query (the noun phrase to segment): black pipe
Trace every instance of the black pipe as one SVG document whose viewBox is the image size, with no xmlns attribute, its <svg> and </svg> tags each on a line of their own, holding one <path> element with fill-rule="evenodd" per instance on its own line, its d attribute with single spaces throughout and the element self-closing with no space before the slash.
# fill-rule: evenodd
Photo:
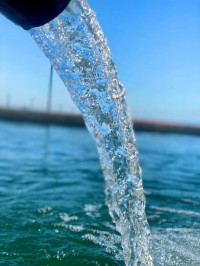
<svg viewBox="0 0 200 266">
<path fill-rule="evenodd" d="M 0 13 L 1 13 L 16 24 L 19 25 L 26 30 L 28 30 L 34 27 L 38 27 L 43 25 L 47 23 L 59 15 L 66 7 L 69 4 L 70 0 L 0 0 Z"/>
</svg>

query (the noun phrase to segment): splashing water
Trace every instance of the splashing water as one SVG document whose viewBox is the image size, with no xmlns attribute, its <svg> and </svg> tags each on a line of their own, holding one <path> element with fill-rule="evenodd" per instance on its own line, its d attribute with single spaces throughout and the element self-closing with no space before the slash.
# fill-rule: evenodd
<svg viewBox="0 0 200 266">
<path fill-rule="evenodd" d="M 126 265 L 153 265 L 151 256 L 149 253 L 149 229 L 145 213 L 145 201 L 142 183 L 141 170 L 138 163 L 138 153 L 135 144 L 135 139 L 131 121 L 129 116 L 125 99 L 125 89 L 118 79 L 118 72 L 113 62 L 107 41 L 100 27 L 95 14 L 91 9 L 86 0 L 72 0 L 66 9 L 56 18 L 43 26 L 29 30 L 32 36 L 40 48 L 48 58 L 62 79 L 69 91 L 73 100 L 83 115 L 86 123 L 87 127 L 94 137 L 96 141 L 102 167 L 106 182 L 106 199 L 110 214 L 117 228 L 121 235 L 121 241 Z"/>
</svg>

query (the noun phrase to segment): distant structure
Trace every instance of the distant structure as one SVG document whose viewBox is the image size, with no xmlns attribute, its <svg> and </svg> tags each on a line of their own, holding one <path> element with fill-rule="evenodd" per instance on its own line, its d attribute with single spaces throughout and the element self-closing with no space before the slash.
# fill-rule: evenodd
<svg viewBox="0 0 200 266">
<path fill-rule="evenodd" d="M 0 108 L 0 120 L 19 122 L 23 122 L 27 123 L 28 122 L 46 125 L 54 125 L 76 127 L 85 127 L 84 119 L 80 114 L 64 113 L 60 113 L 50 112 L 52 113 L 34 111 L 28 110 L 21 110 L 4 108 Z M 134 127 L 135 131 L 150 132 L 168 133 L 177 134 L 186 134 L 200 136 L 200 126 L 193 126 L 178 124 L 162 122 L 151 121 L 139 120 L 134 120 Z"/>
<path fill-rule="evenodd" d="M 53 67 L 51 64 L 50 73 L 49 82 L 48 91 L 47 106 L 46 110 L 48 114 L 49 113 L 51 112 L 52 98 L 52 93 L 53 77 Z"/>
</svg>

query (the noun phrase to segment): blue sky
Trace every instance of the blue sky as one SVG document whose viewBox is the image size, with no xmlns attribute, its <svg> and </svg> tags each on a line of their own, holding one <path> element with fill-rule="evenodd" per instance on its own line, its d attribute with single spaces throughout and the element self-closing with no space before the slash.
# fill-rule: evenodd
<svg viewBox="0 0 200 266">
<path fill-rule="evenodd" d="M 125 85 L 127 93 L 127 100 L 134 118 L 196 124 L 200 124 L 200 0 L 129 0 L 125 1 L 113 0 L 89 0 L 90 4 L 95 11 L 109 42 L 114 60 L 118 68 L 121 82 Z M 11 105 L 18 107 L 32 107 L 45 110 L 48 81 L 50 66 L 48 61 L 36 45 L 27 32 L 0 16 L 0 105 L 5 105 L 8 92 L 12 96 Z M 65 87 L 55 72 L 54 74 L 53 110 L 77 111 L 73 104 Z"/>
</svg>

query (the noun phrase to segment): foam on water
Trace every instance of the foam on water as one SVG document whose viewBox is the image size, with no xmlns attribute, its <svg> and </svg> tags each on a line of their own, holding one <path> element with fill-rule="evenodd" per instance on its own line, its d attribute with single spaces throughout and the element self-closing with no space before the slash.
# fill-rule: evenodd
<svg viewBox="0 0 200 266">
<path fill-rule="evenodd" d="M 171 208 L 166 208 L 154 206 L 151 206 L 148 208 L 163 212 L 166 212 L 178 214 L 182 214 L 190 216 L 200 216 L 200 212 L 196 212 L 183 210 L 179 210 Z"/>
<path fill-rule="evenodd" d="M 151 240 L 153 249 L 152 254 L 154 258 L 155 265 L 170 266 L 177 266 L 184 265 L 182 266 L 193 265 L 200 265 L 200 257 L 199 253 L 200 245 L 200 234 L 199 230 L 193 229 L 169 228 L 164 229 L 158 229 L 152 230 Z"/>
<path fill-rule="evenodd" d="M 100 27 L 95 14 L 91 9 L 86 0 L 72 0 L 64 12 L 55 19 L 41 27 L 30 30 L 31 35 L 59 74 L 68 89 L 73 100 L 83 115 L 87 126 L 89 130 L 95 138 L 106 183 L 106 199 L 110 214 L 117 228 L 121 235 L 121 242 L 123 249 L 124 259 L 127 265 L 152 265 L 152 259 L 149 253 L 149 229 L 145 213 L 145 199 L 143 190 L 141 170 L 138 163 L 138 153 L 135 144 L 135 138 L 125 99 L 125 90 L 123 86 L 119 81 L 117 68 L 113 62 L 107 41 Z M 87 206 L 85 208 L 88 214 L 93 215 L 93 210 Z M 70 218 L 65 215 L 63 220 Z"/>
</svg>

